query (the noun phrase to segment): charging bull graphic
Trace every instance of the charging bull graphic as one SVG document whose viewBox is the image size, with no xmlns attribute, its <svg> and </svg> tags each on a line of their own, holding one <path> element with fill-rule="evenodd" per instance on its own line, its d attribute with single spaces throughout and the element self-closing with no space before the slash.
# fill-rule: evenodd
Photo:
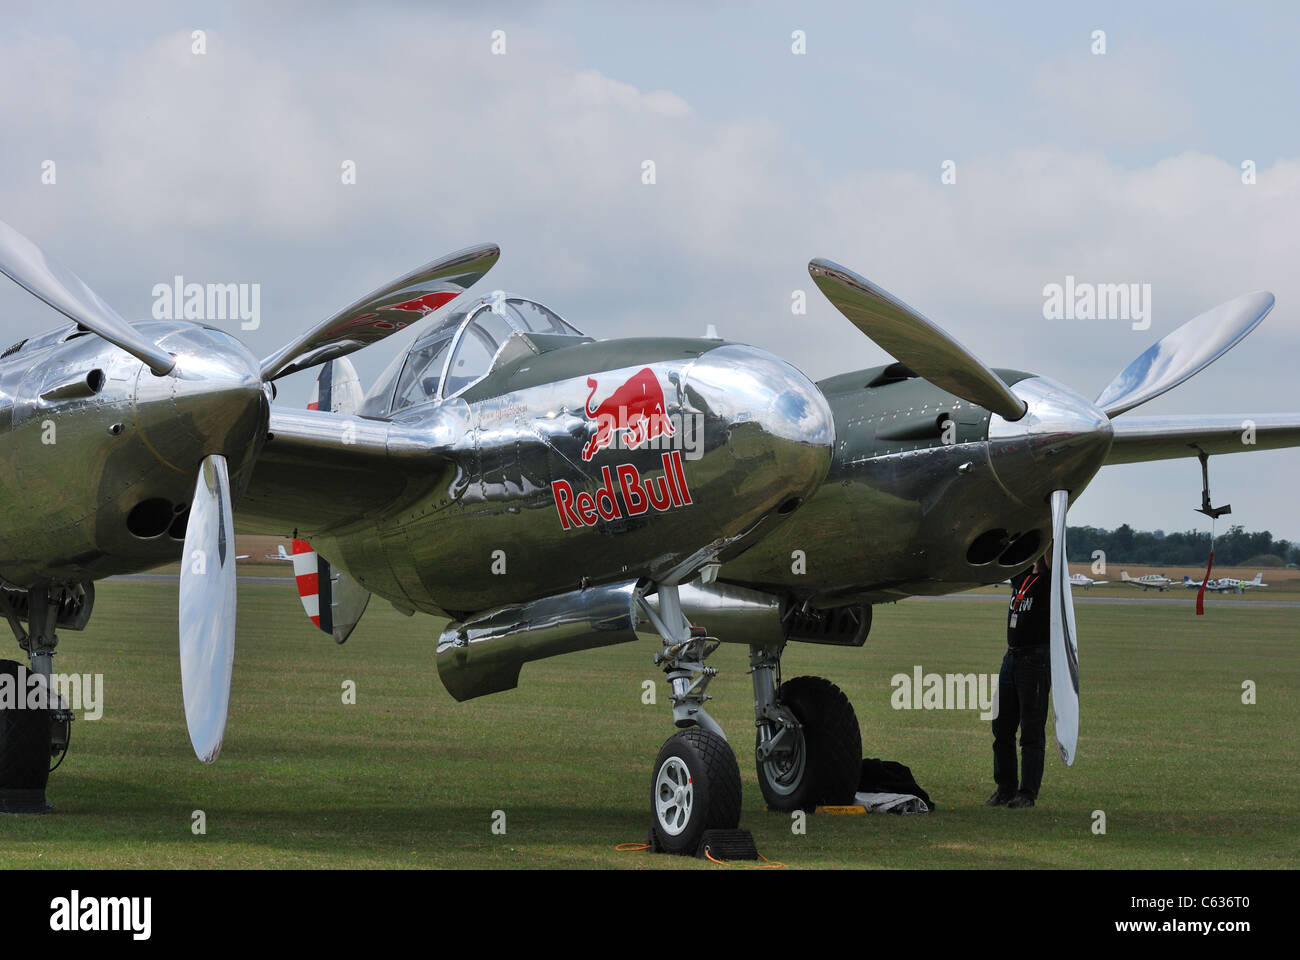
<svg viewBox="0 0 1300 960">
<path fill-rule="evenodd" d="M 588 376 L 587 381 L 590 392 L 585 408 L 587 416 L 597 422 L 596 432 L 583 448 L 582 459 L 589 462 L 599 450 L 611 445 L 621 432 L 626 447 L 634 449 L 659 436 L 670 437 L 674 435 L 674 427 L 666 414 L 664 395 L 656 374 L 648 366 L 631 377 L 602 402 L 593 408 L 592 403 L 597 387 L 597 380 Z"/>
</svg>

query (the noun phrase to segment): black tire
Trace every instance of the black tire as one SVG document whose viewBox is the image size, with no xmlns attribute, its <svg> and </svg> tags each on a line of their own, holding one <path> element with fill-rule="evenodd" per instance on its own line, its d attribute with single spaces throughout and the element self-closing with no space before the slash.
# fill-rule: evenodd
<svg viewBox="0 0 1300 960">
<path fill-rule="evenodd" d="M 0 709 L 0 790 L 16 789 L 44 791 L 48 781 L 50 758 L 50 712 L 46 709 Z M 8 675 L 10 684 L 17 688 L 20 665 L 14 661 L 0 660 L 0 673 Z M 17 696 L 26 698 L 27 690 L 18 690 Z"/>
<path fill-rule="evenodd" d="M 727 741 L 717 734 L 694 726 L 677 734 L 664 743 L 655 762 L 651 785 L 651 816 L 654 841 L 660 849 L 673 854 L 695 855 L 706 829 L 735 829 L 739 824 L 741 805 L 741 781 L 737 761 Z"/>
<path fill-rule="evenodd" d="M 780 811 L 811 810 L 820 804 L 846 804 L 852 802 L 859 782 L 862 754 L 860 729 L 851 703 L 837 686 L 822 677 L 803 676 L 782 683 L 777 695 L 777 702 L 788 707 L 802 726 L 799 742 L 788 759 L 756 764 L 759 784 L 768 807 Z"/>
</svg>

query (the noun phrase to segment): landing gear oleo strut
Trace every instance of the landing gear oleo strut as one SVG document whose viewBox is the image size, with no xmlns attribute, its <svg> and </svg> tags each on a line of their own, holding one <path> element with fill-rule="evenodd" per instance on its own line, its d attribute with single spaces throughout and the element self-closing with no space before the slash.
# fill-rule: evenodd
<svg viewBox="0 0 1300 960">
<path fill-rule="evenodd" d="M 652 847 L 675 853 L 695 853 L 708 830 L 734 830 L 738 826 L 741 794 L 738 765 L 722 730 L 705 708 L 707 686 L 718 671 L 703 662 L 720 644 L 701 627 L 692 626 L 683 613 L 677 584 L 661 584 L 658 588 L 658 611 L 642 598 L 641 609 L 666 643 L 654 660 L 661 665 L 672 688 L 671 701 L 675 725 L 687 729 L 666 741 L 656 761 L 651 783 Z M 799 677 L 780 683 L 781 645 L 751 645 L 749 657 L 754 690 L 756 735 L 755 756 L 760 787 L 770 810 L 813 810 L 818 804 L 848 804 L 856 791 L 861 763 L 861 737 L 854 710 L 842 690 L 819 677 Z"/>
<path fill-rule="evenodd" d="M 12 695 L 0 698 L 0 780 L 0 813 L 45 813 L 52 809 L 45 796 L 51 758 L 58 756 L 60 764 L 68 748 L 72 714 L 58 693 L 53 677 L 53 659 L 58 642 L 56 626 L 76 630 L 84 628 L 93 607 L 93 584 L 58 585 L 45 583 L 24 591 L 0 588 L 0 613 L 8 622 L 21 649 L 29 656 L 29 669 L 11 660 L 0 660 L 0 682 L 8 687 Z"/>
<path fill-rule="evenodd" d="M 718 672 L 702 662 L 720 643 L 701 628 L 691 626 L 682 611 L 677 583 L 658 585 L 658 612 L 642 598 L 640 607 L 665 642 L 663 650 L 655 656 L 655 664 L 662 665 L 672 689 L 671 700 L 675 725 L 684 729 L 665 742 L 655 762 L 651 785 L 652 821 L 650 835 L 652 849 L 675 854 L 697 854 L 707 831 L 735 831 L 740 820 L 741 786 L 738 764 L 722 730 L 704 707 L 708 683 Z"/>
</svg>

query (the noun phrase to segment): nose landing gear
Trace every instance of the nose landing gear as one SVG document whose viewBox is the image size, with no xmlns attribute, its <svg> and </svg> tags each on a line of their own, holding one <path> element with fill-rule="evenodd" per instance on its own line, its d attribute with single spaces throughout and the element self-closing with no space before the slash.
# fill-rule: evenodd
<svg viewBox="0 0 1300 960">
<path fill-rule="evenodd" d="M 651 847 L 664 852 L 691 855 L 698 852 L 707 830 L 735 830 L 740 820 L 741 786 L 738 762 L 721 728 L 705 709 L 706 689 L 717 670 L 702 663 L 717 647 L 719 642 L 690 624 L 682 611 L 677 584 L 657 586 L 658 612 L 642 598 L 641 608 L 666 644 L 654 661 L 662 666 L 672 689 L 671 700 L 675 725 L 684 729 L 665 742 L 655 762 L 651 784 Z"/>
<path fill-rule="evenodd" d="M 641 609 L 665 643 L 655 658 L 672 686 L 671 702 L 676 726 L 685 728 L 665 742 L 655 762 L 651 783 L 651 846 L 658 850 L 683 854 L 696 853 L 707 830 L 733 830 L 739 825 L 741 790 L 738 762 L 721 728 L 705 709 L 707 685 L 718 672 L 703 663 L 720 642 L 689 623 L 682 610 L 677 585 L 658 585 L 658 610 L 642 598 Z M 750 645 L 750 661 L 754 692 L 756 737 L 755 752 L 759 785 L 769 809 L 781 811 L 814 810 L 818 805 L 851 803 L 857 790 L 862 760 L 861 734 L 853 707 L 843 692 L 828 680 L 807 675 L 780 682 L 780 660 L 785 644 L 770 646 Z"/>
<path fill-rule="evenodd" d="M 697 854 L 707 830 L 735 830 L 740 820 L 741 788 L 739 768 L 733 752 L 723 737 L 702 727 L 692 727 L 678 733 L 665 742 L 656 760 L 652 782 L 652 846 L 664 852 L 687 855 Z"/>
</svg>

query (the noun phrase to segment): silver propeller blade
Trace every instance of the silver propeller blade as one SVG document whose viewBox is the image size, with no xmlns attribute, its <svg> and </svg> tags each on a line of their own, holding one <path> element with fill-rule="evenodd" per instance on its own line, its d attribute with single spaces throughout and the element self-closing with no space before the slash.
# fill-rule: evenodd
<svg viewBox="0 0 1300 960">
<path fill-rule="evenodd" d="M 1077 635 L 1066 551 L 1066 518 L 1069 502 L 1068 490 L 1056 490 L 1051 495 L 1053 534 L 1051 570 L 1052 582 L 1050 609 L 1050 649 L 1052 684 L 1051 693 L 1056 716 L 1055 730 L 1062 761 L 1067 767 L 1074 763 L 1079 729 L 1079 688 Z"/>
<path fill-rule="evenodd" d="M 961 398 L 998 413 L 1009 421 L 1019 420 L 1026 410 L 1026 404 L 1014 395 L 1002 379 L 942 329 L 902 302 L 864 278 L 831 261 L 815 258 L 807 267 L 813 279 L 827 299 L 863 333 L 921 377 Z"/>
<path fill-rule="evenodd" d="M 194 749 L 201 762 L 212 762 L 220 752 L 227 720 L 233 662 L 236 615 L 236 585 L 234 535 L 229 479 L 225 457 L 212 454 L 203 460 L 188 518 L 180 580 L 179 620 L 180 624 L 180 660 L 186 720 Z"/>
<path fill-rule="evenodd" d="M 1272 309 L 1275 297 L 1268 291 L 1257 291 L 1230 300 L 1192 319 L 1158 341 L 1125 368 L 1099 395 L 1094 404 L 1112 418 L 1164 393 L 1188 379 L 1222 356 L 1253 330 Z"/>
<path fill-rule="evenodd" d="M 273 380 L 301 369 L 343 356 L 395 333 L 445 304 L 473 285 L 495 265 L 500 255 L 499 246 L 489 243 L 466 248 L 424 265 L 366 295 L 332 317 L 318 324 L 261 362 L 262 380 Z"/>
<path fill-rule="evenodd" d="M 121 316 L 102 300 L 72 271 L 47 257 L 36 245 L 0 220 L 0 271 L 51 307 L 141 360 L 156 374 L 163 375 L 173 370 L 174 360 L 168 353 L 135 331 Z"/>
</svg>

